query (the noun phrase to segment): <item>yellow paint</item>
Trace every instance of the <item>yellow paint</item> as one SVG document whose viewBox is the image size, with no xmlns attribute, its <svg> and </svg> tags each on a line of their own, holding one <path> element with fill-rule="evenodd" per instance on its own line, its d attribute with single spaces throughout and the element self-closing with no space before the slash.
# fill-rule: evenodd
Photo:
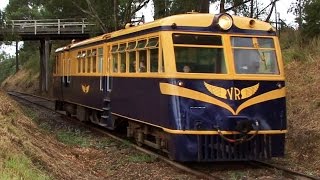
<svg viewBox="0 0 320 180">
<path fill-rule="evenodd" d="M 280 98 L 283 97 L 285 97 L 285 89 L 283 86 L 283 88 L 270 91 L 265 93 L 252 98 L 243 103 L 237 108 L 236 113 L 237 114 L 238 114 L 244 109 L 255 104 L 256 104 L 267 101 Z"/>
<path fill-rule="evenodd" d="M 162 94 L 178 96 L 188 98 L 205 102 L 216 105 L 228 110 L 229 111 L 234 115 L 236 115 L 235 111 L 227 104 L 221 101 L 206 94 L 196 91 L 170 84 L 166 83 L 160 83 L 160 90 Z"/>
<path fill-rule="evenodd" d="M 216 96 L 224 99 L 237 100 L 245 99 L 250 97 L 255 94 L 259 87 L 259 83 L 255 85 L 250 87 L 244 88 L 240 91 L 241 90 L 235 87 L 232 87 L 228 89 L 225 89 L 217 86 L 211 85 L 205 82 L 204 83 L 204 84 L 208 91 L 215 95 Z M 241 94 L 241 98 L 240 96 Z"/>
<path fill-rule="evenodd" d="M 114 115 L 129 119 L 130 120 L 138 122 L 152 126 L 158 128 L 162 129 L 165 132 L 172 134 L 183 134 L 188 135 L 186 134 L 193 135 L 217 135 L 219 134 L 217 130 L 205 130 L 207 131 L 201 130 L 176 130 L 167 128 L 157 125 L 153 124 L 140 120 L 128 117 L 120 114 L 115 113 L 111 113 Z M 259 129 L 258 134 L 283 134 L 287 133 L 287 130 L 260 130 Z M 220 130 L 221 134 L 226 135 L 239 134 L 239 132 L 235 131 L 221 131 Z M 251 131 L 247 134 L 255 134 L 258 132 L 254 131 Z"/>
<path fill-rule="evenodd" d="M 90 85 L 80 85 L 82 86 L 82 90 L 85 94 L 89 93 L 90 87 Z"/>
<path fill-rule="evenodd" d="M 163 129 L 164 131 L 171 134 L 178 134 L 195 135 L 218 135 L 219 133 L 218 131 L 210 130 L 206 131 L 200 130 L 202 131 L 194 130 L 175 130 L 164 128 Z M 247 134 L 257 134 L 255 133 L 262 134 L 283 134 L 287 133 L 287 130 L 259 130 L 258 132 L 254 131 L 251 131 Z M 240 134 L 239 132 L 235 131 L 221 131 L 220 130 L 221 134 L 226 135 Z"/>
<path fill-rule="evenodd" d="M 162 94 L 169 95 L 178 96 L 187 98 L 197 100 L 219 106 L 229 111 L 234 115 L 238 115 L 242 110 L 253 105 L 263 102 L 284 97 L 285 97 L 285 89 L 284 87 L 280 89 L 273 90 L 257 96 L 246 101 L 239 106 L 236 110 L 236 111 L 232 109 L 229 105 L 215 98 L 201 92 L 196 91 L 167 83 L 160 83 L 160 90 Z"/>
</svg>

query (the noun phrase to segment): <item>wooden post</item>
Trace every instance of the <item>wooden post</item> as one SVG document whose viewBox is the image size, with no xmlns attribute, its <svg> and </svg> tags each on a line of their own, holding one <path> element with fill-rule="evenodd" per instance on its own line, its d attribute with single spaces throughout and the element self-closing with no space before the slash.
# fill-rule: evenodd
<svg viewBox="0 0 320 180">
<path fill-rule="evenodd" d="M 50 43 L 49 45 L 50 40 L 49 39 L 45 39 L 45 48 L 44 53 L 45 59 L 44 57 L 45 62 L 44 63 L 45 73 L 44 78 L 45 76 L 45 92 L 48 92 L 48 69 L 49 71 L 48 67 L 48 63 L 50 58 Z"/>
<path fill-rule="evenodd" d="M 48 64 L 50 56 L 50 42 L 49 38 L 45 38 L 47 39 L 41 39 L 40 42 L 40 78 L 39 84 L 40 92 L 48 92 Z"/>
<path fill-rule="evenodd" d="M 19 70 L 19 57 L 18 46 L 18 42 L 20 41 L 16 40 L 16 72 L 20 71 Z"/>
<path fill-rule="evenodd" d="M 40 53 L 40 69 L 39 84 L 39 89 L 41 93 L 43 92 L 45 88 L 44 87 L 45 82 L 44 81 L 45 78 L 44 77 L 44 52 L 45 40 L 43 39 L 40 40 L 40 45 L 39 49 Z"/>
</svg>

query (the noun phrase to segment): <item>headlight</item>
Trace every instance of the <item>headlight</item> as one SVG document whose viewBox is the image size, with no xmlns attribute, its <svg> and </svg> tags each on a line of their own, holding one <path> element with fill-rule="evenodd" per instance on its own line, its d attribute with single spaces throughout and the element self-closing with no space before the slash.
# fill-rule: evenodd
<svg viewBox="0 0 320 180">
<path fill-rule="evenodd" d="M 228 14 L 223 14 L 219 16 L 218 19 L 218 25 L 219 25 L 221 29 L 225 30 L 229 30 L 233 24 L 233 21 L 232 17 Z"/>
</svg>

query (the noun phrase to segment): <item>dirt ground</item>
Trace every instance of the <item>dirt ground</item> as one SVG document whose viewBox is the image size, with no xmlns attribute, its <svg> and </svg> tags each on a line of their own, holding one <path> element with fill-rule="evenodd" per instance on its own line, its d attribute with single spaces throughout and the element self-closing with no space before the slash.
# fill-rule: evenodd
<svg viewBox="0 0 320 180">
<path fill-rule="evenodd" d="M 39 112 L 35 114 L 23 111 L 18 107 L 17 103 L 10 101 L 2 91 L 0 94 L 0 119 L 2 122 L 0 125 L 1 145 L 0 149 L 3 154 L 7 152 L 13 151 L 26 154 L 32 158 L 33 162 L 50 174 L 55 179 L 157 179 L 194 179 L 194 177 L 175 170 L 169 166 L 151 157 L 145 157 L 144 155 L 137 153 L 132 154 L 132 149 L 125 145 L 107 140 L 103 140 L 93 137 L 83 144 L 70 145 L 59 141 L 56 134 L 59 129 L 69 132 L 76 133 L 82 135 L 83 133 L 67 126 L 62 122 L 53 124 L 50 123 L 60 118 L 55 115 L 50 115 Z M 275 159 L 272 162 L 316 176 L 320 177 L 320 98 L 319 94 L 320 84 L 320 60 L 313 60 L 315 61 L 305 62 L 294 61 L 286 64 L 287 107 L 288 127 L 286 150 L 285 158 Z M 22 71 L 3 82 L 2 87 L 8 90 L 15 90 L 32 93 L 37 93 L 38 82 L 36 76 L 32 76 L 25 71 Z M 235 173 L 228 177 L 242 177 L 248 173 L 241 172 L 239 176 Z M 29 82 L 23 77 L 31 77 Z M 28 117 L 24 115 L 30 113 Z"/>
<path fill-rule="evenodd" d="M 196 179 L 196 177 L 184 173 L 171 167 L 155 158 L 137 152 L 128 145 L 115 142 L 105 137 L 101 137 L 97 136 L 85 138 L 88 130 L 70 126 L 66 123 L 56 119 L 61 119 L 58 115 L 40 111 L 35 112 L 27 109 L 21 109 L 19 105 L 11 100 L 2 92 L 0 92 L 0 120 L 1 118 L 0 129 L 1 141 L 6 141 L 5 146 L 0 147 L 1 152 L 5 153 L 13 150 L 19 153 L 23 153 L 30 157 L 37 168 L 42 170 L 49 174 L 51 178 L 56 179 Z M 59 141 L 59 131 L 61 136 L 62 132 L 71 132 L 77 134 L 82 138 L 79 142 L 74 144 L 66 142 Z M 78 141 L 74 137 L 73 141 Z"/>
</svg>

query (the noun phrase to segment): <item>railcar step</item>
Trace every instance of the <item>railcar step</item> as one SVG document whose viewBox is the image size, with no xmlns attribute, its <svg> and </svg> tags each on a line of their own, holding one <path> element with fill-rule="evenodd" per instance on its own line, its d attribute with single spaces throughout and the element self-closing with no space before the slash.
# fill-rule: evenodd
<svg viewBox="0 0 320 180">
<path fill-rule="evenodd" d="M 103 107 L 102 109 L 105 111 L 109 111 L 110 109 L 110 107 Z"/>
<path fill-rule="evenodd" d="M 108 119 L 110 117 L 106 115 L 102 115 L 101 118 L 104 119 Z"/>
<path fill-rule="evenodd" d="M 110 102 L 111 101 L 110 98 L 104 98 L 103 101 L 106 102 Z"/>
</svg>

